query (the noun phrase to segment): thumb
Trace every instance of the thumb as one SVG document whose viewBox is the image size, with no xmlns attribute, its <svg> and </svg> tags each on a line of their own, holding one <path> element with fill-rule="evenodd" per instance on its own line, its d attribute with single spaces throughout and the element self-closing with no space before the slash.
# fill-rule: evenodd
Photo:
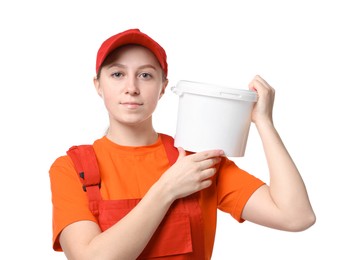
<svg viewBox="0 0 343 260">
<path fill-rule="evenodd" d="M 186 155 L 186 154 L 185 150 L 181 147 L 177 147 L 179 153 L 178 160 L 180 160 L 180 159 L 185 157 Z"/>
</svg>

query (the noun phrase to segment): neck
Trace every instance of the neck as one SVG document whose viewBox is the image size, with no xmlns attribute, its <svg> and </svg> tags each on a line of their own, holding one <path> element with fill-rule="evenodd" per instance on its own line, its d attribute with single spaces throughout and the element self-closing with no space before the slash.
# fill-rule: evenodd
<svg viewBox="0 0 343 260">
<path fill-rule="evenodd" d="M 115 125 L 117 126 L 110 125 L 106 137 L 115 143 L 120 145 L 127 146 L 143 146 L 152 144 L 156 142 L 158 137 L 157 132 L 153 129 L 152 125 L 148 126 L 141 126 L 133 125 L 135 126 L 119 125 Z"/>
</svg>

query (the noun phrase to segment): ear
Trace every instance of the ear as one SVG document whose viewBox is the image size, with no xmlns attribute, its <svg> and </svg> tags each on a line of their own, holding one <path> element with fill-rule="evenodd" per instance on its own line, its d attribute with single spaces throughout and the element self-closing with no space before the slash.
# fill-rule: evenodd
<svg viewBox="0 0 343 260">
<path fill-rule="evenodd" d="M 100 97 L 103 97 L 103 93 L 102 89 L 100 85 L 99 79 L 95 76 L 93 79 L 93 83 L 95 88 L 97 92 Z"/>
<path fill-rule="evenodd" d="M 166 88 L 169 82 L 167 78 L 163 83 L 159 98 L 160 98 L 164 95 L 165 91 Z"/>
</svg>

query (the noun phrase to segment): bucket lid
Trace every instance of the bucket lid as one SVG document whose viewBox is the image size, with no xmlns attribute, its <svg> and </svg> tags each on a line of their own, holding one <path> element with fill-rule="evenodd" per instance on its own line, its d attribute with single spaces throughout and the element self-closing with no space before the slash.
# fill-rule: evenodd
<svg viewBox="0 0 343 260">
<path fill-rule="evenodd" d="M 199 95 L 215 97 L 222 98 L 239 100 L 243 101 L 256 102 L 257 100 L 257 93 L 251 90 L 239 89 L 232 88 L 216 85 L 205 83 L 190 81 L 185 80 L 181 80 L 175 85 L 171 89 L 174 93 L 180 96 L 184 93 L 196 94 Z"/>
</svg>

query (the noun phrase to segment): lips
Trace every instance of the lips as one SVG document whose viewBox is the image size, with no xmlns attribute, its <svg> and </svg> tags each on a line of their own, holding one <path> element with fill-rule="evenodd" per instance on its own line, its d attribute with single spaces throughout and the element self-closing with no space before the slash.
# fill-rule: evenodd
<svg viewBox="0 0 343 260">
<path fill-rule="evenodd" d="M 134 101 L 132 102 L 133 101 L 130 101 L 126 102 L 120 102 L 120 106 L 121 105 L 127 108 L 132 109 L 137 108 L 143 105 L 143 103 Z"/>
</svg>

